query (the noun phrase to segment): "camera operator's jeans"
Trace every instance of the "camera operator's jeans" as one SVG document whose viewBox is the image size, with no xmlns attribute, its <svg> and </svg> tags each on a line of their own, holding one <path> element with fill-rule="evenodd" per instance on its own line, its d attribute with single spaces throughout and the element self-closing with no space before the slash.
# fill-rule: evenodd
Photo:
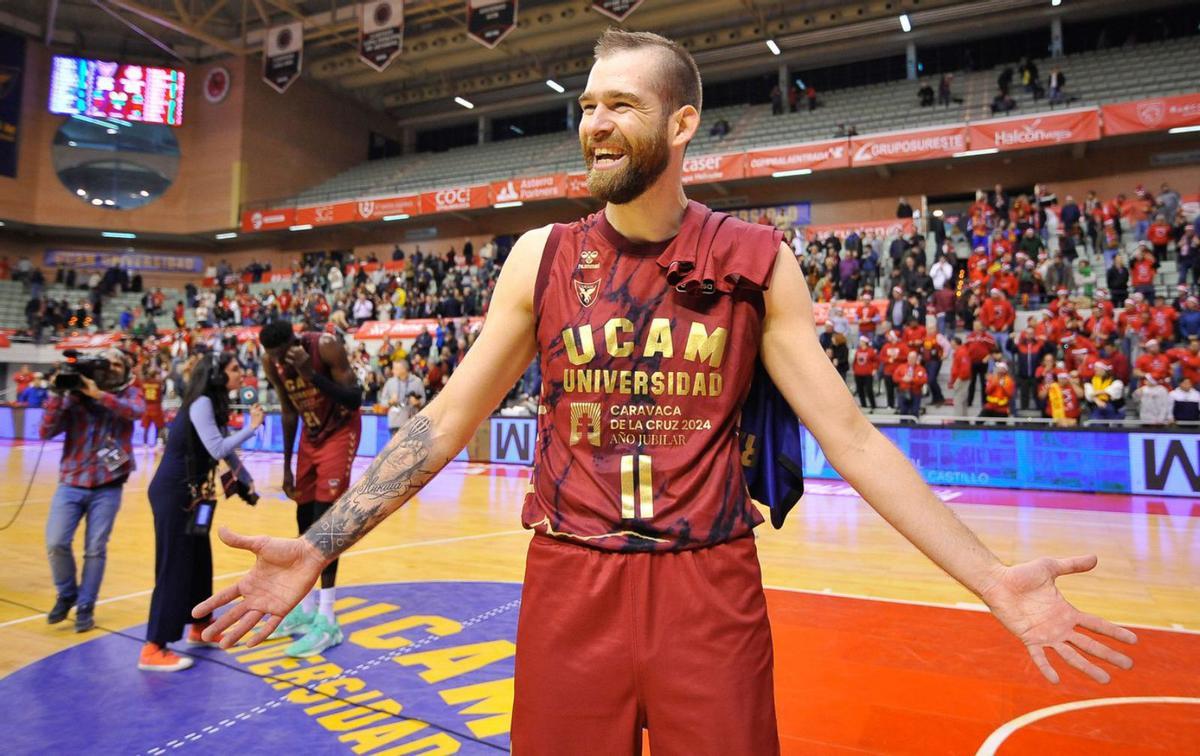
<svg viewBox="0 0 1200 756">
<path fill-rule="evenodd" d="M 102 580 L 106 561 L 106 548 L 121 501 L 122 486 L 112 486 L 94 489 L 82 488 L 60 484 L 52 497 L 46 528 L 46 543 L 52 575 L 58 595 L 62 597 L 76 597 L 78 604 L 95 604 Z M 83 572 L 81 580 L 77 583 L 75 561 L 72 550 L 72 542 L 81 519 L 86 518 Z"/>
</svg>

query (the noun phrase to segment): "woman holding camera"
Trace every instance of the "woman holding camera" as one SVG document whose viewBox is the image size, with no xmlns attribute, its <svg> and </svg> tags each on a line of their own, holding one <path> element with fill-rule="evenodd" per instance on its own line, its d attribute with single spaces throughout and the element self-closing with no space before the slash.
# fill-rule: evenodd
<svg viewBox="0 0 1200 756">
<path fill-rule="evenodd" d="M 243 373 L 234 353 L 204 355 L 191 370 L 182 404 L 170 428 L 163 457 L 148 490 L 154 518 L 156 541 L 156 576 L 144 646 L 137 666 L 142 671 L 173 672 L 192 667 L 193 659 L 172 653 L 166 645 L 181 638 L 185 624 L 193 623 L 187 641 L 189 645 L 205 645 L 199 634 L 212 618 L 193 622 L 190 608 L 212 593 L 213 568 L 209 528 L 215 503 L 215 471 L 218 460 L 225 460 L 233 474 L 226 487 L 226 496 L 234 493 L 251 505 L 257 502 L 251 479 L 234 451 L 262 425 L 265 413 L 257 403 L 250 409 L 251 421 L 243 430 L 228 436 L 229 394 L 242 386 Z"/>
</svg>

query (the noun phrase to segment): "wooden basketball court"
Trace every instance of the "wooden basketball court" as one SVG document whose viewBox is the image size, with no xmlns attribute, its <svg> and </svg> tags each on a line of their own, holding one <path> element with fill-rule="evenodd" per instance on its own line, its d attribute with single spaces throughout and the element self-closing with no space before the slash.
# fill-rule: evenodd
<svg viewBox="0 0 1200 756">
<path fill-rule="evenodd" d="M 1065 683 L 1052 687 L 1039 676 L 1023 650 L 970 595 L 935 568 L 844 485 L 814 481 L 783 530 L 757 529 L 775 641 L 777 703 L 785 753 L 1124 753 L 1200 753 L 1200 501 L 960 488 L 937 489 L 959 516 L 1006 560 L 1097 553 L 1100 567 L 1091 574 L 1063 579 L 1059 587 L 1078 607 L 1133 627 L 1140 637 L 1132 672 L 1115 671 L 1111 685 L 1096 685 L 1055 659 Z M 511 672 L 511 657 L 466 688 L 437 690 L 451 718 L 404 725 L 441 730 L 421 741 L 401 741 L 400 731 L 372 719 L 374 730 L 338 728 L 297 702 L 297 690 L 275 705 L 280 686 L 254 681 L 264 704 L 249 698 L 241 710 L 201 671 L 211 667 L 227 677 L 279 673 L 282 666 L 255 672 L 244 653 L 204 649 L 194 670 L 147 679 L 135 666 L 153 583 L 153 527 L 145 492 L 156 462 L 155 451 L 140 449 L 111 541 L 95 631 L 77 636 L 70 621 L 48 627 L 43 614 L 55 599 L 45 556 L 43 529 L 61 447 L 50 442 L 35 473 L 40 443 L 3 442 L 0 524 L 9 520 L 32 480 L 28 501 L 12 525 L 0 533 L 4 565 L 0 588 L 0 691 L 7 691 L 4 736 L 15 752 L 66 750 L 72 734 L 57 721 L 104 719 L 104 690 L 119 691 L 121 718 L 106 721 L 111 741 L 96 741 L 94 752 L 161 753 L 192 747 L 229 749 L 237 732 L 327 731 L 321 753 L 486 753 L 508 749 L 506 712 L 494 710 Z M 515 607 L 529 533 L 520 528 L 519 513 L 529 469 L 518 466 L 453 463 L 415 499 L 343 558 L 339 575 L 339 613 L 348 641 L 324 654 L 326 662 L 348 667 L 358 649 L 387 650 L 398 664 L 378 671 L 377 680 L 399 680 L 415 657 L 437 643 L 369 624 L 388 613 L 451 614 L 462 604 L 461 628 L 515 627 Z M 236 500 L 220 502 L 216 521 L 244 533 L 295 534 L 294 505 L 280 494 L 279 455 L 249 454 L 247 461 L 264 497 L 255 509 Z M 178 736 L 165 739 L 139 717 L 172 718 L 175 710 L 155 710 L 155 701 L 178 693 L 208 711 L 208 726 L 180 724 Z M 49 712 L 24 696 L 50 697 L 64 683 L 93 686 L 93 711 Z M 250 561 L 213 538 L 218 587 L 246 569 Z M 469 607 L 453 591 L 488 594 Z M 413 701 L 421 692 L 407 684 L 396 689 Z M 439 710 L 408 703 L 408 715 Z M 375 673 L 378 657 L 359 666 Z"/>
</svg>

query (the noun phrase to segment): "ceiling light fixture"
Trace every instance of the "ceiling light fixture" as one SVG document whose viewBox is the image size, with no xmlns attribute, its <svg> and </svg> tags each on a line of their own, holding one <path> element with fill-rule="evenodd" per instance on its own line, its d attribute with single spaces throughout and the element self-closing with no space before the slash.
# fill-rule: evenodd
<svg viewBox="0 0 1200 756">
<path fill-rule="evenodd" d="M 781 54 L 780 49 L 777 44 L 773 39 L 766 40 L 766 44 L 769 49 L 773 54 L 777 56 Z"/>
<path fill-rule="evenodd" d="M 472 109 L 475 107 L 473 103 L 457 95 L 454 99 L 456 103 L 463 107 L 468 109 Z"/>
<path fill-rule="evenodd" d="M 899 17 L 899 21 L 903 32 L 907 33 L 911 31 L 912 27 L 910 19 L 908 14 L 901 14 Z"/>
<path fill-rule="evenodd" d="M 235 238 L 239 235 L 235 232 L 223 232 L 215 235 L 216 240 L 226 240 Z"/>
<path fill-rule="evenodd" d="M 130 239 L 135 239 L 137 234 L 125 232 L 117 232 L 105 231 L 101 232 L 101 236 L 107 238 Z"/>
<path fill-rule="evenodd" d="M 800 169 L 772 172 L 772 178 L 780 178 L 796 176 L 808 175 L 814 172 L 809 168 Z"/>
<path fill-rule="evenodd" d="M 556 92 L 561 94 L 565 92 L 565 88 L 559 83 L 552 79 L 547 79 L 545 83 L 550 88 Z"/>
</svg>

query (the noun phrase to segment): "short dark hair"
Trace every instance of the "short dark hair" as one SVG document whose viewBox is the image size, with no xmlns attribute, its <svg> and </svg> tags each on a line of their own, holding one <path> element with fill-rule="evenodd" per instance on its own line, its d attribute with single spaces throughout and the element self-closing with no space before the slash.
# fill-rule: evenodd
<svg viewBox="0 0 1200 756">
<path fill-rule="evenodd" d="M 652 48 L 661 51 L 663 61 L 660 72 L 658 93 L 671 113 L 685 105 L 692 105 L 699 113 L 702 103 L 702 87 L 699 69 L 690 53 L 676 42 L 652 32 L 632 32 L 610 26 L 598 39 L 594 48 L 594 56 L 596 61 L 615 53 Z"/>
<path fill-rule="evenodd" d="M 260 343 L 264 349 L 272 349 L 292 343 L 294 337 L 294 332 L 291 323 L 281 320 L 276 320 L 268 323 L 261 329 L 259 336 Z"/>
</svg>

